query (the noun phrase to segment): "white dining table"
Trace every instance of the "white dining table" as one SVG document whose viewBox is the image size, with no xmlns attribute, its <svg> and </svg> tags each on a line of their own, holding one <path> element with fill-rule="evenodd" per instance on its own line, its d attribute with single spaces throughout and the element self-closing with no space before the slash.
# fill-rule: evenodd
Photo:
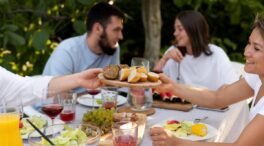
<svg viewBox="0 0 264 146">
<path fill-rule="evenodd" d="M 185 120 L 192 121 L 197 118 L 202 118 L 206 116 L 209 118 L 202 122 L 208 124 L 209 124 L 217 129 L 217 135 L 212 139 L 210 139 L 210 141 L 219 142 L 232 142 L 236 140 L 245 126 L 248 122 L 248 119 L 249 109 L 247 104 L 246 101 L 243 101 L 232 105 L 230 105 L 228 110 L 224 112 L 221 112 L 209 110 L 205 110 L 194 108 L 191 110 L 187 112 L 180 111 L 176 110 L 171 110 L 165 109 L 155 108 L 155 114 L 148 116 L 147 119 L 146 127 L 144 135 L 141 144 L 141 146 L 151 146 L 152 144 L 151 139 L 149 135 L 149 129 L 154 125 L 170 119 L 175 119 L 180 121 Z M 82 105 L 78 105 L 77 108 L 77 114 L 76 120 L 81 121 L 83 114 L 84 113 L 88 111 L 87 107 Z"/>
<path fill-rule="evenodd" d="M 247 103 L 244 101 L 229 106 L 229 110 L 222 112 L 213 111 L 209 110 L 205 110 L 194 108 L 187 112 L 183 112 L 183 111 L 163 109 L 155 108 L 155 114 L 147 117 L 147 121 L 145 130 L 144 135 L 142 141 L 140 145 L 143 146 L 151 146 L 152 144 L 151 139 L 149 135 L 149 129 L 154 125 L 170 119 L 174 119 L 180 121 L 185 120 L 192 121 L 196 118 L 202 118 L 206 116 L 208 117 L 203 123 L 209 124 L 217 129 L 217 135 L 213 138 L 207 141 L 222 142 L 232 142 L 237 139 L 237 138 L 247 123 L 248 121 L 248 115 L 249 111 Z M 84 113 L 90 110 L 91 108 L 83 105 L 77 104 L 76 109 L 76 118 L 74 122 L 81 122 Z M 27 140 L 24 140 L 24 146 L 28 146 Z M 37 114 L 33 112 L 32 114 Z"/>
</svg>

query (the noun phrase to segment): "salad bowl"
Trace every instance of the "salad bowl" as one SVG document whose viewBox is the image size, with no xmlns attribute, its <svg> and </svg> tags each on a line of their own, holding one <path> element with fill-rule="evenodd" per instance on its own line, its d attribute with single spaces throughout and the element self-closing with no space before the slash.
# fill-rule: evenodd
<svg viewBox="0 0 264 146">
<path fill-rule="evenodd" d="M 71 123 L 69 124 L 57 124 L 45 127 L 43 132 L 55 145 L 64 146 L 97 146 L 100 140 L 101 132 L 101 131 L 98 127 L 88 124 L 81 124 Z M 30 133 L 28 137 L 28 143 L 32 146 L 51 146 L 51 144 L 43 138 L 40 135 L 37 131 L 33 131 L 35 132 Z M 40 136 L 35 136 L 38 135 Z"/>
</svg>

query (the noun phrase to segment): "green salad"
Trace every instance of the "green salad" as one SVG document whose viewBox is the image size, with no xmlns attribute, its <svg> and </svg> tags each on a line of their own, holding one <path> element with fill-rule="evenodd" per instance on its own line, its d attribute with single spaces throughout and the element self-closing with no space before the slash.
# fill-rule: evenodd
<svg viewBox="0 0 264 146">
<path fill-rule="evenodd" d="M 59 134 L 59 135 L 51 139 L 51 140 L 55 145 L 62 146 L 85 146 L 88 139 L 88 138 L 85 133 L 81 130 L 77 128 L 75 129 L 72 128 L 67 125 L 64 125 L 64 129 L 66 129 Z M 50 145 L 48 141 L 46 141 L 43 137 L 40 143 L 46 146 L 48 146 Z"/>
<path fill-rule="evenodd" d="M 26 136 L 27 135 L 35 130 L 26 120 L 27 119 L 22 119 L 23 126 L 20 130 L 20 132 L 22 136 Z M 41 117 L 37 116 L 33 116 L 29 118 L 31 122 L 35 125 L 40 129 L 44 127 L 46 125 L 47 121 Z"/>
</svg>

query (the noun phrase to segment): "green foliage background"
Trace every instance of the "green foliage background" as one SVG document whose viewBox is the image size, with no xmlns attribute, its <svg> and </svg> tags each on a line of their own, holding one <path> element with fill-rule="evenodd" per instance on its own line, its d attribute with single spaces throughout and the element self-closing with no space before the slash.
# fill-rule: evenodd
<svg viewBox="0 0 264 146">
<path fill-rule="evenodd" d="M 49 56 L 59 42 L 69 37 L 79 35 L 85 33 L 85 19 L 87 12 L 94 3 L 101 0 L 28 0 L 24 1 L 18 0 L 0 0 L 0 65 L 13 72 L 23 75 L 32 75 L 41 74 L 44 66 Z M 251 30 L 250 28 L 257 12 L 264 12 L 264 1 L 260 0 L 170 0 L 161 1 L 162 19 L 163 19 L 161 53 L 165 51 L 174 38 L 172 34 L 175 15 L 182 10 L 199 10 L 206 18 L 210 26 L 211 34 L 211 41 L 225 49 L 231 59 L 236 61 L 243 62 L 243 50 Z M 121 63 L 130 63 L 131 56 L 143 56 L 144 50 L 144 28 L 142 23 L 141 10 L 141 0 L 114 0 L 115 4 L 126 13 L 127 19 L 124 26 L 124 40 L 120 42 L 121 48 Z"/>
</svg>

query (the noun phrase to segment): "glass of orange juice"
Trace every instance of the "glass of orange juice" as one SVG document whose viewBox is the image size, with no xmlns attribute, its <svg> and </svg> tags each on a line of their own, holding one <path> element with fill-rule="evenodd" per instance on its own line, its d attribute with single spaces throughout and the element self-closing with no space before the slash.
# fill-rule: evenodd
<svg viewBox="0 0 264 146">
<path fill-rule="evenodd" d="M 13 105 L 12 106 L 8 105 L 2 100 L 2 102 L 0 102 L 0 142 L 1 146 L 21 146 L 23 145 L 22 140 L 19 129 L 20 111 L 21 106 Z"/>
</svg>

